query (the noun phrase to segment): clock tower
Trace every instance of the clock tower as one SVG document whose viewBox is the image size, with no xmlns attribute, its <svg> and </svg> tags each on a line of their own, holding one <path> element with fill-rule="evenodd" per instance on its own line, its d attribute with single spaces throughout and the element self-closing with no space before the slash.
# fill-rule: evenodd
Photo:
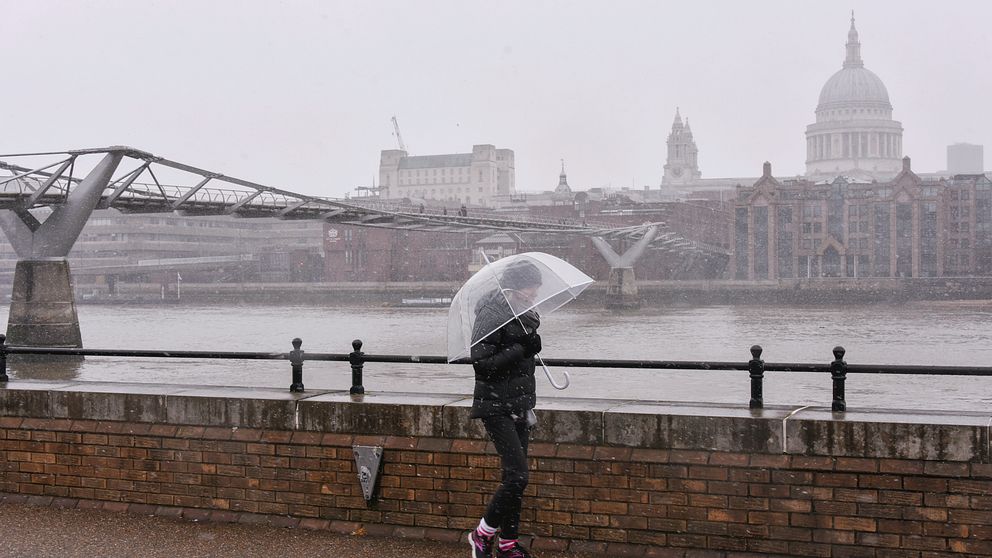
<svg viewBox="0 0 992 558">
<path fill-rule="evenodd" d="M 667 140 L 667 157 L 662 181 L 662 185 L 682 185 L 691 184 L 702 177 L 698 167 L 697 156 L 698 152 L 687 118 L 684 124 L 677 108 L 671 132 Z"/>
</svg>

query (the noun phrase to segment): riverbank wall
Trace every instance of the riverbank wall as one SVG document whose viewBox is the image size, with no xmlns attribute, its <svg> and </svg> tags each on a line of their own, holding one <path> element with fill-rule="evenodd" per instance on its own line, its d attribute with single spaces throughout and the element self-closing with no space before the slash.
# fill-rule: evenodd
<svg viewBox="0 0 992 558">
<path fill-rule="evenodd" d="M 992 300 L 992 278 L 875 279 L 829 279 L 765 281 L 642 281 L 637 283 L 642 306 L 760 304 L 811 305 L 893 303 L 932 300 Z M 77 303 L 119 304 L 134 303 L 196 304 L 300 304 L 333 305 L 337 304 L 412 307 L 419 306 L 415 299 L 438 299 L 453 296 L 462 284 L 458 282 L 415 282 L 393 283 L 354 282 L 350 283 L 183 283 L 177 290 L 177 285 L 139 284 L 118 284 L 116 294 L 110 295 L 105 288 L 77 287 Z M 596 282 L 575 301 L 580 305 L 603 307 L 605 303 L 606 282 Z"/>
<path fill-rule="evenodd" d="M 992 556 L 992 468 L 989 414 L 872 411 L 837 413 L 821 407 L 750 409 L 736 406 L 612 400 L 557 399 L 541 403 L 530 449 L 531 476 L 524 503 L 522 530 L 536 549 L 578 550 L 600 556 L 820 556 L 909 557 Z M 289 392 L 283 390 L 162 385 L 11 381 L 0 392 L 0 491 L 43 504 L 62 505 L 73 500 L 111 509 L 222 521 L 260 522 L 380 535 L 456 540 L 476 525 L 499 476 L 499 461 L 478 422 L 468 418 L 471 399 L 463 395 L 371 393 L 360 396 L 341 391 Z M 354 446 L 382 447 L 381 469 L 371 503 L 363 497 Z"/>
</svg>

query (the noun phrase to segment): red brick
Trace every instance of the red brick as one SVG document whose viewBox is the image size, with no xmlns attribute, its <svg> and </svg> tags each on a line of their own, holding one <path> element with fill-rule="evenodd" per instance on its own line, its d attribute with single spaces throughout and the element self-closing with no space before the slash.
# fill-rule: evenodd
<svg viewBox="0 0 992 558">
<path fill-rule="evenodd" d="M 731 523 L 744 523 L 748 521 L 748 514 L 747 510 L 739 509 L 731 510 L 709 509 L 706 515 L 706 519 L 710 521 L 726 522 Z"/>
<path fill-rule="evenodd" d="M 838 556 L 835 551 L 835 547 L 828 545 L 813 543 L 789 542 L 789 550 L 790 554 L 800 556 L 812 556 L 824 558 L 832 556 Z"/>
<path fill-rule="evenodd" d="M 834 498 L 836 501 L 845 502 L 873 503 L 878 502 L 878 491 L 874 490 L 838 488 L 834 490 Z"/>
<path fill-rule="evenodd" d="M 879 492 L 879 502 L 883 504 L 918 506 L 922 505 L 923 501 L 922 494 L 915 492 L 893 491 L 887 491 L 883 490 Z"/>
<path fill-rule="evenodd" d="M 906 474 L 910 475 L 923 473 L 923 463 L 919 461 L 900 460 L 888 459 L 881 459 L 879 462 L 879 472 L 884 473 Z"/>
<path fill-rule="evenodd" d="M 647 463 L 668 463 L 670 456 L 670 452 L 667 450 L 633 448 L 631 454 L 630 459 L 632 462 Z"/>
<path fill-rule="evenodd" d="M 409 436 L 387 436 L 383 446 L 385 449 L 396 450 L 412 450 L 416 448 L 417 442 L 417 438 Z"/>
<path fill-rule="evenodd" d="M 263 430 L 259 439 L 260 442 L 271 443 L 289 443 L 292 438 L 293 431 L 285 431 Z"/>
<path fill-rule="evenodd" d="M 992 482 L 985 480 L 950 480 L 948 483 L 948 491 L 957 494 L 976 494 L 985 495 L 992 494 Z"/>
<path fill-rule="evenodd" d="M 769 530 L 770 538 L 787 541 L 810 542 L 812 539 L 812 530 L 807 528 L 798 528 L 772 525 Z"/>
<path fill-rule="evenodd" d="M 813 483 L 817 486 L 840 487 L 858 487 L 858 476 L 854 474 L 840 473 L 815 473 Z"/>
<path fill-rule="evenodd" d="M 901 537 L 901 544 L 904 549 L 912 549 L 936 551 L 941 551 L 947 549 L 947 540 L 943 538 L 923 537 L 912 535 Z"/>
<path fill-rule="evenodd" d="M 879 463 L 877 459 L 860 458 L 838 457 L 835 461 L 835 470 L 839 471 L 854 472 L 877 472 L 879 468 Z"/>
<path fill-rule="evenodd" d="M 594 446 L 567 444 L 562 444 L 558 446 L 556 453 L 556 457 L 568 459 L 592 459 L 596 448 Z"/>
<path fill-rule="evenodd" d="M 593 460 L 604 461 L 629 461 L 632 453 L 632 449 L 628 447 L 608 447 L 600 446 L 595 448 L 593 455 Z"/>
<path fill-rule="evenodd" d="M 203 437 L 207 439 L 224 440 L 232 439 L 232 429 L 227 427 L 208 427 L 204 429 Z"/>
<path fill-rule="evenodd" d="M 812 504 L 810 500 L 796 499 L 769 499 L 769 507 L 770 511 L 807 513 L 812 511 Z"/>
<path fill-rule="evenodd" d="M 720 452 L 714 452 L 709 457 L 709 465 L 715 465 L 741 467 L 747 466 L 750 460 L 749 454 Z"/>
<path fill-rule="evenodd" d="M 992 541 L 951 540 L 949 542 L 950 549 L 955 552 L 962 553 L 966 553 L 985 556 L 992 555 Z"/>
<path fill-rule="evenodd" d="M 320 445 L 323 439 L 324 434 L 320 432 L 294 432 L 290 441 L 291 444 Z M 256 439 L 260 439 L 261 434 L 259 431 Z M 374 444 L 378 446 L 382 444 Z"/>
<path fill-rule="evenodd" d="M 451 451 L 452 445 L 452 440 L 441 438 L 420 438 L 417 445 L 417 449 L 421 451 L 434 452 L 447 452 Z"/>
<path fill-rule="evenodd" d="M 775 469 L 788 469 L 791 465 L 791 456 L 787 455 L 752 454 L 750 457 L 750 466 Z"/>
<path fill-rule="evenodd" d="M 479 440 L 468 440 L 461 439 L 457 440 L 453 440 L 450 451 L 456 453 L 482 454 L 487 453 L 487 447 L 490 443 Z M 550 444 L 533 444 L 536 446 L 546 446 Z"/>
<path fill-rule="evenodd" d="M 876 520 L 872 518 L 856 517 L 834 517 L 834 528 L 840 530 L 849 530 L 871 532 L 875 532 L 877 529 L 877 525 Z"/>
<path fill-rule="evenodd" d="M 813 473 L 805 471 L 791 471 L 785 470 L 783 471 L 773 470 L 771 480 L 773 484 L 790 484 L 809 485 L 813 483 Z"/>
<path fill-rule="evenodd" d="M 988 479 L 992 478 L 992 464 L 985 464 L 971 463 L 971 477 L 976 478 Z"/>
<path fill-rule="evenodd" d="M 688 474 L 690 478 L 697 479 L 714 480 L 723 481 L 728 479 L 728 470 L 723 467 L 714 467 L 690 466 Z"/>
<path fill-rule="evenodd" d="M 791 466 L 796 469 L 823 470 L 832 470 L 834 465 L 834 458 L 829 457 L 807 456 L 801 456 L 797 455 L 792 457 L 792 461 Z"/>
<path fill-rule="evenodd" d="M 115 421 L 99 421 L 96 427 L 96 431 L 111 434 L 120 434 L 125 431 L 126 423 Z"/>
<path fill-rule="evenodd" d="M 353 444 L 354 436 L 349 434 L 331 433 L 324 433 L 321 439 L 321 445 L 327 446 L 346 447 L 351 447 Z"/>
<path fill-rule="evenodd" d="M 903 508 L 899 506 L 876 504 L 859 504 L 857 509 L 859 516 L 866 517 L 897 519 L 901 518 L 903 514 Z"/>
<path fill-rule="evenodd" d="M 671 463 L 698 464 L 706 464 L 709 460 L 710 453 L 702 451 L 678 450 L 671 450 L 670 452 L 669 459 Z"/>
<path fill-rule="evenodd" d="M 355 435 L 353 441 L 353 445 L 379 446 L 383 445 L 385 441 L 386 436 L 360 435 Z M 323 445 L 328 445 L 325 441 Z"/>
<path fill-rule="evenodd" d="M 957 477 L 968 477 L 971 469 L 968 463 L 926 461 L 924 465 L 924 474 L 931 475 Z"/>
<path fill-rule="evenodd" d="M 947 492 L 947 480 L 940 478 L 916 477 L 905 477 L 903 483 L 903 488 L 907 490 L 925 492 L 938 492 L 942 493 Z"/>
</svg>

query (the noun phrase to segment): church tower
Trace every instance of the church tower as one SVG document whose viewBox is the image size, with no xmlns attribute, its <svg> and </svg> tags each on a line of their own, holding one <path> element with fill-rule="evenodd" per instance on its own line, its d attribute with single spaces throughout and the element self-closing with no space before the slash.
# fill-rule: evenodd
<svg viewBox="0 0 992 558">
<path fill-rule="evenodd" d="M 687 118 L 684 125 L 677 107 L 672 129 L 667 140 L 667 157 L 662 181 L 662 185 L 681 185 L 690 184 L 701 178 L 697 158 L 698 152 Z"/>
</svg>

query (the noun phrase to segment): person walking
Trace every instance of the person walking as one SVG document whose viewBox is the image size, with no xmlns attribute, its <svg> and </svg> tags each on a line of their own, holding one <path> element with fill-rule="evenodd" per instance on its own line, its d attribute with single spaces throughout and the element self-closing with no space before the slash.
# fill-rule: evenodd
<svg viewBox="0 0 992 558">
<path fill-rule="evenodd" d="M 501 483 L 492 496 L 477 528 L 469 534 L 473 558 L 527 558 L 532 555 L 517 541 L 523 493 L 528 483 L 527 446 L 531 427 L 537 422 L 533 409 L 536 404 L 534 356 L 542 350 L 541 338 L 537 331 L 541 320 L 535 311 L 529 310 L 508 321 L 516 308 L 530 308 L 541 282 L 541 272 L 531 262 L 523 261 L 506 267 L 500 279 L 502 291 L 496 290 L 483 297 L 477 305 L 474 329 L 480 335 L 493 332 L 472 347 L 471 358 L 475 374 L 475 386 L 471 418 L 481 420 L 500 457 L 502 472 Z"/>
</svg>

